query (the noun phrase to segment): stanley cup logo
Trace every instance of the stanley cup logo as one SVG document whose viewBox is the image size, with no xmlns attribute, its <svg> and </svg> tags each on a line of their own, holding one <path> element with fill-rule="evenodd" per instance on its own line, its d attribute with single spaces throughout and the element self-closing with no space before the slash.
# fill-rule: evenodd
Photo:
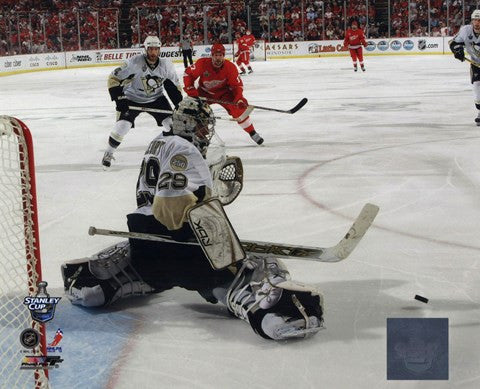
<svg viewBox="0 0 480 389">
<path fill-rule="evenodd" d="M 55 311 L 56 305 L 60 300 L 60 297 L 51 297 L 47 292 L 46 288 L 48 284 L 44 281 L 40 281 L 37 286 L 37 292 L 34 297 L 28 296 L 24 298 L 24 304 L 27 306 L 31 313 L 32 319 L 38 322 L 43 323 L 47 322 L 53 319 Z"/>
</svg>

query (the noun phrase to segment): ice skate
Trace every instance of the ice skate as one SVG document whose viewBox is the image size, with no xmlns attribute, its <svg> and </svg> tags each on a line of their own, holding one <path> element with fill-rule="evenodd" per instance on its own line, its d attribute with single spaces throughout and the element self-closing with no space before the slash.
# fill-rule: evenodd
<svg viewBox="0 0 480 389">
<path fill-rule="evenodd" d="M 111 161 L 116 159 L 113 157 L 113 153 L 111 152 L 106 151 L 103 157 L 102 162 L 102 163 L 104 170 L 106 170 L 111 167 Z"/>
<path fill-rule="evenodd" d="M 323 328 L 323 299 L 319 292 L 312 287 L 292 281 L 287 269 L 282 262 L 274 258 L 251 257 L 244 262 L 244 264 L 226 293 L 226 304 L 230 312 L 235 316 L 250 323 L 255 332 L 266 339 L 282 340 L 292 338 L 304 338 L 313 335 Z"/>
<path fill-rule="evenodd" d="M 365 72 L 365 68 L 362 64 L 361 69 L 364 73 Z"/>
<path fill-rule="evenodd" d="M 252 140 L 256 142 L 259 145 L 263 144 L 264 140 L 256 131 L 253 131 L 253 132 L 249 134 Z"/>
<path fill-rule="evenodd" d="M 249 74 L 253 73 L 253 69 L 251 68 L 248 69 L 248 74 Z"/>
<path fill-rule="evenodd" d="M 475 122 L 477 126 L 480 126 L 480 112 L 479 110 L 477 117 L 475 118 Z"/>
</svg>

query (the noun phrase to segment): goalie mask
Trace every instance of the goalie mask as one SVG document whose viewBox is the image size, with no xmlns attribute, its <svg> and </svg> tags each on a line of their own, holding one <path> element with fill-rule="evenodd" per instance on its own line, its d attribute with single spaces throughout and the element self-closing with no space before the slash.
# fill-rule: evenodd
<svg viewBox="0 0 480 389">
<path fill-rule="evenodd" d="M 180 102 L 177 110 L 173 113 L 172 120 L 172 133 L 186 139 L 194 144 L 204 157 L 205 157 L 208 146 L 214 133 L 215 119 L 212 111 L 209 105 L 205 102 L 197 98 L 187 97 Z"/>
</svg>

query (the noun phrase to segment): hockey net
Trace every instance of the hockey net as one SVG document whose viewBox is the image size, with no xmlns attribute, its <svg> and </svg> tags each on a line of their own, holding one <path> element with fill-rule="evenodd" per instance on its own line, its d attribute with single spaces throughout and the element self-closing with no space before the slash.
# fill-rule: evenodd
<svg viewBox="0 0 480 389">
<path fill-rule="evenodd" d="M 37 284 L 41 279 L 41 268 L 34 168 L 32 139 L 29 130 L 20 120 L 7 116 L 0 116 L 0 353 L 2 361 L 0 365 L 0 381 L 5 388 L 48 388 L 48 371 L 40 369 L 36 370 L 20 369 L 24 356 L 37 356 L 46 355 L 45 326 L 32 320 L 29 309 L 23 304 L 24 297 L 36 295 Z M 26 328 L 35 328 L 41 335 L 40 345 L 33 349 L 25 349 L 20 342 L 20 334 Z"/>
</svg>

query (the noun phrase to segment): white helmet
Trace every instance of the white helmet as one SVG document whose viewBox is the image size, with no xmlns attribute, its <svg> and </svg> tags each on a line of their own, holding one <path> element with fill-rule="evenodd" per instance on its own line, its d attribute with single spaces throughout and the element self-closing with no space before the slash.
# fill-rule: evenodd
<svg viewBox="0 0 480 389">
<path fill-rule="evenodd" d="M 476 9 L 478 10 L 474 10 L 471 15 L 471 20 L 478 19 L 480 19 L 480 10 Z"/>
<path fill-rule="evenodd" d="M 147 36 L 143 45 L 146 52 L 149 47 L 156 47 L 160 48 L 161 47 L 161 43 L 160 39 L 156 36 Z"/>
<path fill-rule="evenodd" d="M 186 97 L 180 102 L 178 107 L 173 114 L 172 119 L 172 133 L 186 139 L 194 144 L 204 157 L 206 154 L 207 148 L 214 133 L 215 119 L 212 109 L 210 107 L 205 101 L 198 98 Z"/>
</svg>

